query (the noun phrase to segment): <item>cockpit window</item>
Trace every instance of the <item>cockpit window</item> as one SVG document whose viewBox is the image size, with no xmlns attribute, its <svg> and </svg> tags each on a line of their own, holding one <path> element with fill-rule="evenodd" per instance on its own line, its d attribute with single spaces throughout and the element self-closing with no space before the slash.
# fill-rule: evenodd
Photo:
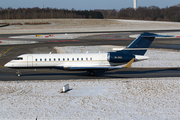
<svg viewBox="0 0 180 120">
<path fill-rule="evenodd" d="M 23 58 L 21 57 L 16 57 L 18 58 L 14 58 L 14 60 L 23 60 Z"/>
</svg>

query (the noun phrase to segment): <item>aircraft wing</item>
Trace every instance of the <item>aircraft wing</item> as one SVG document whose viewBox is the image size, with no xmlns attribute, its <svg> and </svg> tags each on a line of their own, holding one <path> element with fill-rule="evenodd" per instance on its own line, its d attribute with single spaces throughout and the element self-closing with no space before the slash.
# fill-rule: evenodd
<svg viewBox="0 0 180 120">
<path fill-rule="evenodd" d="M 6 24 L 4 25 L 0 25 L 0 27 L 10 26 L 8 25 L 10 24 Z"/>
<path fill-rule="evenodd" d="M 134 62 L 135 58 L 132 59 L 132 60 L 128 62 L 125 66 L 64 66 L 64 69 L 69 70 L 107 70 L 118 69 L 131 67 L 132 63 Z"/>
<path fill-rule="evenodd" d="M 104 66 L 98 67 L 100 66 L 92 66 L 86 67 L 88 66 L 84 67 L 70 67 L 69 70 L 105 70 L 114 69 L 118 69 L 119 68 L 119 69 L 123 67 L 115 67 Z"/>
</svg>

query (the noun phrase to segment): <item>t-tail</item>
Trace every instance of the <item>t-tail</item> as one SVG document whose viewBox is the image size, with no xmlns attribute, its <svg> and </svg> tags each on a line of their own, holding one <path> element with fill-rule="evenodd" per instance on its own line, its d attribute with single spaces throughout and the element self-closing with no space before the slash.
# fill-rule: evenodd
<svg viewBox="0 0 180 120">
<path fill-rule="evenodd" d="M 156 37 L 174 37 L 170 35 L 160 35 L 152 33 L 145 32 L 141 34 L 140 34 L 133 42 L 124 49 L 120 51 L 115 51 L 118 52 L 119 52 L 123 54 L 136 55 L 144 55 L 149 47 L 150 47 L 151 44 L 155 38 Z"/>
</svg>

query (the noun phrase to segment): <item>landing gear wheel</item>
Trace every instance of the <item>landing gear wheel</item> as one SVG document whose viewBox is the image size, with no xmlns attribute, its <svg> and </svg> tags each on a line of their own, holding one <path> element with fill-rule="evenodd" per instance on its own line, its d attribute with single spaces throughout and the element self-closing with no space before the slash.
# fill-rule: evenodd
<svg viewBox="0 0 180 120">
<path fill-rule="evenodd" d="M 90 76 L 94 76 L 95 74 L 95 72 L 93 71 L 88 71 L 88 73 Z"/>
<path fill-rule="evenodd" d="M 19 69 L 17 69 L 17 73 L 16 71 L 18 77 L 22 76 L 21 75 L 21 73 Z"/>
</svg>

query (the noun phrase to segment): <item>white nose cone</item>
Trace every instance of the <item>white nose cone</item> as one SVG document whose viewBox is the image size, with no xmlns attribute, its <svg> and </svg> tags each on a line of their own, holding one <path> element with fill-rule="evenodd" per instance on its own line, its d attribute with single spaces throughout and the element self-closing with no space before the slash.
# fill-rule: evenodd
<svg viewBox="0 0 180 120">
<path fill-rule="evenodd" d="M 139 61 L 144 60 L 146 60 L 150 58 L 147 56 L 135 55 L 135 60 Z"/>
<path fill-rule="evenodd" d="M 6 67 L 10 67 L 9 63 L 7 63 L 3 66 Z"/>
</svg>

